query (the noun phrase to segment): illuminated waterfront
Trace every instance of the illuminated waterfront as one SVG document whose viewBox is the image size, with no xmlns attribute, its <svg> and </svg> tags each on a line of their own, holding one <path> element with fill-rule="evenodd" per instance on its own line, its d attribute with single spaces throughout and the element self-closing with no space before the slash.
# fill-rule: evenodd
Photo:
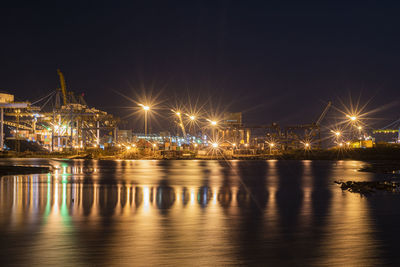
<svg viewBox="0 0 400 267">
<path fill-rule="evenodd" d="M 398 247 L 397 240 L 400 236 L 397 226 L 400 221 L 399 196 L 391 195 L 379 195 L 368 198 L 342 191 L 332 182 L 337 179 L 370 180 L 386 177 L 356 171 L 363 163 L 355 161 L 189 161 L 103 161 L 87 160 L 7 159 L 0 164 L 52 165 L 55 169 L 53 175 L 10 176 L 2 178 L 0 184 L 0 263 L 4 266 L 8 264 L 29 265 L 127 265 L 144 266 L 165 264 L 170 265 L 194 265 L 258 264 L 262 263 L 304 265 L 367 265 L 400 264 L 396 252 Z"/>
</svg>

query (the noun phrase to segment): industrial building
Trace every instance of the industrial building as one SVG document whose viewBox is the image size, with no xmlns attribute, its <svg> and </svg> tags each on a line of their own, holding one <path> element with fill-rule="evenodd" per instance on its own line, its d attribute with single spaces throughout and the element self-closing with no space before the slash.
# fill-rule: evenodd
<svg viewBox="0 0 400 267">
<path fill-rule="evenodd" d="M 14 102 L 14 96 L 9 94 L 0 94 L 0 104 L 2 116 L 2 121 L 1 125 L 7 125 L 10 129 L 10 139 L 18 140 L 22 142 L 24 140 L 35 142 L 49 151 L 59 151 L 84 149 L 88 147 L 97 147 L 115 144 L 117 141 L 118 119 L 104 111 L 89 107 L 84 99 L 83 94 L 77 95 L 72 91 L 67 90 L 66 82 L 62 73 L 58 70 L 60 84 L 60 88 L 53 90 L 47 95 L 32 103 L 22 103 Z M 105 142 L 101 142 L 101 135 L 109 135 Z"/>
</svg>

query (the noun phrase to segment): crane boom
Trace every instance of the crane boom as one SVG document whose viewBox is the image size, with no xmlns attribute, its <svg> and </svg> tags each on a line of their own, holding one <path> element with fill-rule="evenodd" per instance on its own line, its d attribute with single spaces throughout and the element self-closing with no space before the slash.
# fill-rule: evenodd
<svg viewBox="0 0 400 267">
<path fill-rule="evenodd" d="M 397 120 L 382 128 L 384 131 L 384 129 L 388 129 L 388 128 L 392 127 L 397 124 L 400 124 L 400 118 L 398 119 Z"/>
<path fill-rule="evenodd" d="M 66 84 L 64 76 L 60 70 L 58 69 L 57 68 L 57 72 L 59 76 L 60 80 L 61 89 L 63 97 L 63 104 L 66 105 L 67 105 L 67 95 Z"/>
<path fill-rule="evenodd" d="M 317 121 L 316 120 L 315 125 L 319 126 L 319 125 L 326 115 L 328 111 L 332 104 L 331 101 L 329 101 L 323 112 L 321 114 Z"/>
</svg>

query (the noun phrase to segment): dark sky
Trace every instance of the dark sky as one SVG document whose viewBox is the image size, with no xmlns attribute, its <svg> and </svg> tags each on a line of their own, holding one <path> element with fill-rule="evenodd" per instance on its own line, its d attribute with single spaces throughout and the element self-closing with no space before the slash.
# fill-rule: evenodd
<svg viewBox="0 0 400 267">
<path fill-rule="evenodd" d="M 254 123 L 268 123 L 277 121 L 283 124 L 313 121 L 323 109 L 324 101 L 333 100 L 339 107 L 338 98 L 348 101 L 350 92 L 355 98 L 361 95 L 362 102 L 372 98 L 371 109 L 399 100 L 400 82 L 400 3 L 396 1 L 165 1 L 143 1 L 113 1 L 55 1 L 49 2 L 25 1 L 9 1 L 0 8 L 1 39 L 0 46 L 0 89 L 14 94 L 21 100 L 33 100 L 59 87 L 56 69 L 60 68 L 66 77 L 68 88 L 78 92 L 85 92 L 87 101 L 91 105 L 122 116 L 128 112 L 117 106 L 128 106 L 128 102 L 114 91 L 121 92 L 134 98 L 140 84 L 157 91 L 162 90 L 162 97 L 186 99 L 189 92 L 192 97 L 211 98 L 221 107 L 226 103 L 230 111 L 245 111 L 244 120 Z M 400 115 L 397 106 L 375 116 L 396 120 Z"/>
</svg>

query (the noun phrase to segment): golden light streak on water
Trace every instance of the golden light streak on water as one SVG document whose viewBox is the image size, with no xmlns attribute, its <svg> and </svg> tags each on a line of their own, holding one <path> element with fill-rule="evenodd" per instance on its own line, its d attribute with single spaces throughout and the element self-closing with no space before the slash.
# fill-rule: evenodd
<svg viewBox="0 0 400 267">
<path fill-rule="evenodd" d="M 212 191 L 213 191 L 212 203 L 215 205 L 217 204 L 217 194 L 218 188 L 216 187 L 214 187 Z"/>
<path fill-rule="evenodd" d="M 303 172 L 302 177 L 301 186 L 303 189 L 303 196 L 301 210 L 301 216 L 302 214 L 301 218 L 300 216 L 301 224 L 304 227 L 309 226 L 311 223 L 310 216 L 309 216 L 312 212 L 312 195 L 311 195 L 313 191 L 313 180 L 314 176 L 313 176 L 311 167 L 312 163 L 312 161 L 308 160 L 303 160 L 302 162 Z"/>
<path fill-rule="evenodd" d="M 324 258 L 316 262 L 319 265 L 346 265 L 350 263 L 355 266 L 377 266 L 380 262 L 372 256 L 379 251 L 379 247 L 372 234 L 373 226 L 368 209 L 366 205 L 366 201 L 355 194 L 343 194 L 339 191 L 334 193 L 334 197 L 327 227 L 328 228 L 336 229 L 321 245 Z M 335 256 L 340 252 L 340 257 Z"/>
<path fill-rule="evenodd" d="M 55 184 L 53 184 L 54 188 L 54 197 L 53 206 L 53 210 L 52 214 L 57 215 L 59 210 L 58 211 L 59 195 L 59 187 L 58 180 L 55 180 Z"/>
<path fill-rule="evenodd" d="M 190 204 L 193 205 L 194 205 L 196 200 L 195 197 L 195 190 L 196 189 L 192 188 L 190 190 Z"/>
<path fill-rule="evenodd" d="M 268 168 L 266 175 L 267 183 L 266 183 L 268 194 L 268 200 L 264 215 L 266 222 L 266 226 L 269 229 L 277 229 L 279 224 L 278 219 L 278 215 L 276 197 L 276 193 L 278 189 L 278 178 L 279 180 L 277 169 L 277 160 L 268 160 L 267 163 Z M 269 233 L 270 235 L 274 235 L 276 233 Z"/>
<path fill-rule="evenodd" d="M 181 195 L 182 193 L 180 189 L 178 187 L 176 190 L 176 200 L 179 205 L 181 200 Z"/>
<path fill-rule="evenodd" d="M 148 212 L 150 209 L 150 188 L 147 186 L 143 186 L 143 208 L 145 212 Z"/>
</svg>

